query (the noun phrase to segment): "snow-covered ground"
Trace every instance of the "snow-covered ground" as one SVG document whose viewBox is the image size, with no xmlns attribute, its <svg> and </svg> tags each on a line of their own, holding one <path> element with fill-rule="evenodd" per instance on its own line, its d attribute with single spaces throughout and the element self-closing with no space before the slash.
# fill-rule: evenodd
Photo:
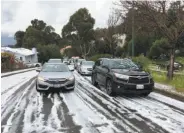
<svg viewBox="0 0 184 133">
<path fill-rule="evenodd" d="M 167 132 L 174 133 L 184 133 L 184 103 L 182 102 L 157 93 L 153 92 L 147 97 L 126 97 L 124 96 L 110 97 L 104 92 L 91 85 L 91 81 L 90 77 L 83 77 L 76 72 L 74 72 L 76 83 L 75 90 L 66 92 L 56 93 L 45 95 L 37 93 L 35 89 L 35 76 L 38 74 L 34 71 L 31 71 L 2 78 L 1 95 L 3 99 L 1 107 L 2 111 L 1 113 L 2 119 L 2 132 L 5 133 L 44 133 L 60 133 L 64 132 L 73 133 L 128 133 L 126 132 L 134 133 L 136 132 L 141 133 L 163 133 Z"/>
</svg>

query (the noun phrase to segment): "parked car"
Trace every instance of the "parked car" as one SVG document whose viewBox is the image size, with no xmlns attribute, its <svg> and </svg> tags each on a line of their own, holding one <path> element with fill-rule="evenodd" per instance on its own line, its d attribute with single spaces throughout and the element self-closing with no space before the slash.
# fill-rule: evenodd
<svg viewBox="0 0 184 133">
<path fill-rule="evenodd" d="M 91 75 L 92 74 L 92 70 L 94 65 L 94 61 L 82 61 L 79 66 L 79 73 L 83 75 Z"/>
<path fill-rule="evenodd" d="M 140 70 L 140 69 L 133 61 L 126 59 L 115 59 L 101 58 L 95 62 L 92 73 L 92 84 L 96 86 L 98 85 L 103 86 L 105 86 L 106 90 L 109 95 L 122 94 L 120 93 L 127 94 L 140 94 L 146 96 L 150 94 L 150 92 L 152 92 L 154 86 L 154 82 L 152 76 L 147 72 Z"/>
<path fill-rule="evenodd" d="M 181 70 L 183 68 L 183 64 L 182 64 L 178 62 L 174 62 L 174 68 L 172 69 L 177 70 Z M 167 64 L 167 70 L 169 70 L 170 65 L 168 61 L 166 64 Z"/>
<path fill-rule="evenodd" d="M 30 68 L 31 67 L 41 67 L 43 65 L 40 63 L 26 63 L 25 65 Z"/>
<path fill-rule="evenodd" d="M 73 90 L 75 85 L 75 80 L 74 76 L 70 70 L 69 69 L 67 65 L 63 63 L 45 63 L 40 71 L 38 68 L 36 71 L 41 72 L 38 75 L 36 82 L 36 90 L 39 92 L 45 92 L 56 91 L 60 91 L 64 89 L 69 90 Z"/>
<path fill-rule="evenodd" d="M 68 60 L 63 60 L 63 64 L 64 62 L 67 66 L 68 65 L 70 64 Z"/>
<path fill-rule="evenodd" d="M 62 63 L 62 60 L 58 58 L 59 59 L 49 59 L 48 63 Z"/>
<path fill-rule="evenodd" d="M 78 67 L 82 61 L 87 61 L 84 59 L 77 59 L 74 65 L 75 69 L 78 71 L 79 70 Z"/>
</svg>

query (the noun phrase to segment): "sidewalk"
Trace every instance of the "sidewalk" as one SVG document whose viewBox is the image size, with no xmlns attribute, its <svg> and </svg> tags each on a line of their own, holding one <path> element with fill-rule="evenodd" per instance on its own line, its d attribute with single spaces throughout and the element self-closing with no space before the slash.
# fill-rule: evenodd
<svg viewBox="0 0 184 133">
<path fill-rule="evenodd" d="M 18 70 L 10 72 L 1 73 L 1 78 L 5 77 L 16 74 L 25 72 L 35 70 L 37 68 L 27 68 L 29 69 Z"/>
<path fill-rule="evenodd" d="M 159 83 L 155 83 L 154 88 L 155 86 L 155 89 L 164 93 L 167 93 L 174 96 L 178 96 L 183 98 L 184 100 L 184 92 L 180 92 L 176 91 L 175 87 L 172 86 Z"/>
</svg>

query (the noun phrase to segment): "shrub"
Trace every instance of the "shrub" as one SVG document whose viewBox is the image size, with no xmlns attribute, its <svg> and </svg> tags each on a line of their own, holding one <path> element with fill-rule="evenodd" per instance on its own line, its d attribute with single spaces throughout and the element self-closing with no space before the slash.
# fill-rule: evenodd
<svg viewBox="0 0 184 133">
<path fill-rule="evenodd" d="M 132 60 L 139 65 L 141 65 L 145 70 L 149 70 L 148 69 L 149 64 L 151 64 L 151 61 L 146 57 L 142 55 L 141 55 L 137 57 L 133 57 Z"/>
<path fill-rule="evenodd" d="M 16 64 L 15 57 L 14 55 L 7 52 L 2 52 L 1 55 L 1 65 L 2 71 L 6 70 L 4 71 L 9 70 L 13 70 L 14 69 Z"/>
<path fill-rule="evenodd" d="M 166 54 L 167 55 L 168 54 L 168 50 L 164 48 L 168 47 L 169 42 L 168 41 L 166 38 L 162 38 L 158 40 L 157 40 L 154 42 L 153 43 L 151 49 L 150 47 L 149 57 L 151 58 L 160 56 L 162 54 Z"/>
<path fill-rule="evenodd" d="M 90 60 L 95 61 L 96 61 L 100 58 L 109 58 L 113 57 L 109 54 L 99 54 L 95 55 L 89 58 Z"/>
</svg>

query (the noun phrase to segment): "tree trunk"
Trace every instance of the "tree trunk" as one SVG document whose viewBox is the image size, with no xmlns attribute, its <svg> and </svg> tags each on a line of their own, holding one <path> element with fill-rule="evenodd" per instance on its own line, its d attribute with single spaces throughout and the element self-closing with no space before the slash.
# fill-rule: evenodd
<svg viewBox="0 0 184 133">
<path fill-rule="evenodd" d="M 174 62 L 175 58 L 175 49 L 172 49 L 171 51 L 170 60 L 168 72 L 167 76 L 169 80 L 172 80 L 173 78 Z"/>
</svg>

